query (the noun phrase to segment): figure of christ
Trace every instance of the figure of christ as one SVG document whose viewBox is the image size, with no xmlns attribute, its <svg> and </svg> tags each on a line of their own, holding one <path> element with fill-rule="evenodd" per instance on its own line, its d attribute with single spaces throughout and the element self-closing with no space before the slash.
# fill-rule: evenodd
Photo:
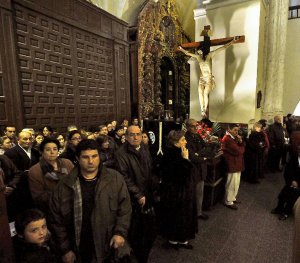
<svg viewBox="0 0 300 263">
<path fill-rule="evenodd" d="M 196 54 L 187 51 L 180 46 L 178 47 L 179 51 L 183 52 L 184 54 L 192 57 L 196 59 L 199 64 L 200 70 L 200 76 L 198 85 L 199 101 L 200 101 L 201 113 L 202 116 L 206 116 L 206 112 L 208 104 L 208 96 L 211 90 L 213 90 L 215 86 L 214 76 L 212 74 L 212 59 L 214 55 L 218 52 L 223 50 L 235 43 L 241 37 L 237 36 L 233 38 L 233 40 L 224 45 L 225 46 L 220 47 L 215 50 L 210 52 L 205 56 L 204 56 L 202 51 L 199 49 Z"/>
</svg>

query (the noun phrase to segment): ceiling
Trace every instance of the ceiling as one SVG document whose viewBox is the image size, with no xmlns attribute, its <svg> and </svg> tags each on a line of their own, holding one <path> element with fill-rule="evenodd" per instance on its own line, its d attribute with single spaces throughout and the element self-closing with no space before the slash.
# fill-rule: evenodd
<svg viewBox="0 0 300 263">
<path fill-rule="evenodd" d="M 165 0 L 86 0 L 103 9 L 117 17 L 127 22 L 131 26 L 136 25 L 138 15 L 148 1 L 167 1 Z M 178 14 L 178 18 L 186 34 L 192 39 L 194 39 L 195 31 L 194 15 L 193 10 L 200 7 L 204 7 L 203 2 L 211 2 L 207 5 L 215 5 L 233 2 L 242 1 L 247 1 L 245 0 L 169 0 L 174 1 Z"/>
<path fill-rule="evenodd" d="M 136 25 L 138 15 L 148 1 L 156 1 L 154 0 L 87 0 L 90 2 L 112 14 L 117 17 L 127 22 L 131 26 Z M 179 20 L 182 25 L 184 30 L 188 36 L 192 39 L 194 39 L 194 27 L 195 29 L 193 10 L 196 8 L 197 4 L 200 0 L 174 0 L 178 15 Z"/>
</svg>

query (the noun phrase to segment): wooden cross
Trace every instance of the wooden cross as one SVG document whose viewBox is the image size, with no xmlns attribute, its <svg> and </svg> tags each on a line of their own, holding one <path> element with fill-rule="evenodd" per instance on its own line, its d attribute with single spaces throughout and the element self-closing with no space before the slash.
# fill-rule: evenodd
<svg viewBox="0 0 300 263">
<path fill-rule="evenodd" d="M 210 47 L 213 46 L 224 45 L 228 43 L 234 39 L 234 37 L 228 37 L 224 38 L 216 39 L 211 40 L 209 34 L 210 29 L 210 25 L 206 25 L 208 26 L 204 26 L 204 29 L 201 34 L 202 35 L 204 36 L 204 41 L 198 42 L 184 43 L 180 45 L 184 48 L 200 48 L 203 53 L 204 59 L 210 51 Z M 241 43 L 245 42 L 245 36 L 243 35 L 241 36 L 237 36 L 239 37 L 238 40 L 235 41 L 234 44 Z"/>
</svg>

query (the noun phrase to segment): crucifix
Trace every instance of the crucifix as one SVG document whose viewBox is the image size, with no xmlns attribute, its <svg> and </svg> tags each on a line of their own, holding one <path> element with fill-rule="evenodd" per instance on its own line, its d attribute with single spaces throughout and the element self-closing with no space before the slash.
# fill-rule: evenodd
<svg viewBox="0 0 300 263">
<path fill-rule="evenodd" d="M 199 42 L 185 43 L 178 47 L 178 50 L 189 56 L 195 58 L 199 64 L 200 70 L 200 76 L 198 86 L 199 98 L 201 110 L 201 115 L 206 118 L 206 114 L 208 102 L 208 96 L 211 90 L 213 90 L 215 86 L 214 76 L 212 74 L 212 59 L 215 54 L 220 51 L 225 49 L 233 44 L 245 42 L 245 36 L 239 36 L 216 39 L 211 40 L 210 37 L 211 30 L 209 25 L 204 27 L 204 29 L 200 35 L 204 36 L 204 41 Z M 197 54 L 192 53 L 182 48 L 198 48 Z M 212 51 L 210 51 L 210 46 L 218 46 L 220 45 L 224 45 Z"/>
</svg>

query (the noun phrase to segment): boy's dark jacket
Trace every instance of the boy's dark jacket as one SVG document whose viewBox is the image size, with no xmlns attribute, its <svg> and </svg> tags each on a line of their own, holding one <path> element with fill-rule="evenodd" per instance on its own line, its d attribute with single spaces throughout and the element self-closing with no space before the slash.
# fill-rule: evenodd
<svg viewBox="0 0 300 263">
<path fill-rule="evenodd" d="M 13 241 L 15 252 L 16 263 L 58 263 L 62 262 L 59 259 L 58 254 L 53 241 L 51 237 L 50 236 L 43 246 L 39 246 L 35 244 L 29 243 L 28 243 L 22 238 L 18 236 L 15 236 L 13 240 Z"/>
</svg>

